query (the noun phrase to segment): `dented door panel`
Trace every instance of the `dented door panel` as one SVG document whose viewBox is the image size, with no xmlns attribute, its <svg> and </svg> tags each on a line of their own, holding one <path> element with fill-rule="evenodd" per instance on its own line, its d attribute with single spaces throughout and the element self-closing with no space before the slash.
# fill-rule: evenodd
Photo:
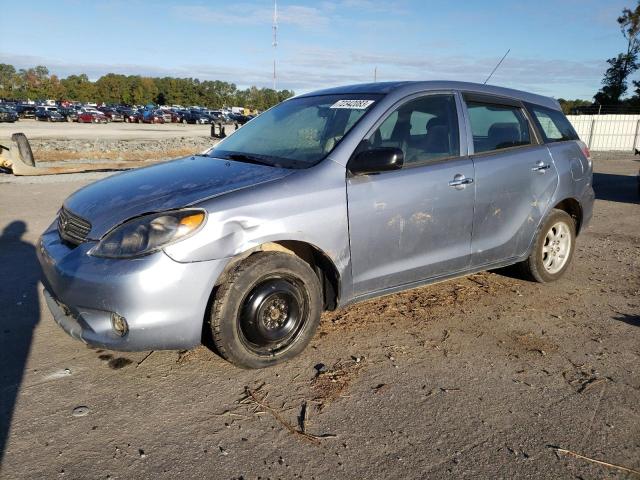
<svg viewBox="0 0 640 480">
<path fill-rule="evenodd" d="M 354 292 L 358 295 L 422 280 L 467 268 L 470 262 L 471 230 L 473 218 L 474 183 L 467 185 L 463 188 L 454 188 L 449 185 L 456 175 L 463 175 L 467 178 L 474 178 L 473 162 L 466 157 L 455 160 L 376 175 L 348 178 L 349 221 Z"/>
<path fill-rule="evenodd" d="M 558 174 L 552 158 L 547 147 L 542 145 L 518 148 L 477 156 L 473 159 L 475 168 L 476 182 L 476 199 L 473 226 L 472 248 L 473 252 L 472 265 L 479 266 L 522 256 L 527 252 L 540 222 L 548 210 L 550 202 L 558 185 Z M 540 166 L 546 167 L 537 171 Z"/>
</svg>

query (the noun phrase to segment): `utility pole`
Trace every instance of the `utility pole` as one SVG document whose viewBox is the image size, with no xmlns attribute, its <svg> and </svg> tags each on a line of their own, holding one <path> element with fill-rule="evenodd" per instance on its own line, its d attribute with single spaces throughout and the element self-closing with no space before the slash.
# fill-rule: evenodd
<svg viewBox="0 0 640 480">
<path fill-rule="evenodd" d="M 374 69 L 374 83 L 378 82 L 377 81 L 377 66 L 375 66 Z"/>
<path fill-rule="evenodd" d="M 274 6 L 273 23 L 272 27 L 273 35 L 272 45 L 274 49 L 273 66 L 273 90 L 276 90 L 276 58 L 277 36 L 277 31 L 278 27 L 277 20 L 277 0 L 274 0 Z"/>
</svg>

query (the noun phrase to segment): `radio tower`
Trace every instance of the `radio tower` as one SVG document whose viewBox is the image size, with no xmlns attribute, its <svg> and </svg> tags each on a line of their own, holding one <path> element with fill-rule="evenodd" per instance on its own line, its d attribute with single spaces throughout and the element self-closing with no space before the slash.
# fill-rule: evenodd
<svg viewBox="0 0 640 480">
<path fill-rule="evenodd" d="M 276 90 L 276 58 L 277 36 L 277 31 L 278 27 L 277 20 L 277 0 L 274 0 L 274 6 L 273 23 L 272 27 L 273 35 L 273 40 L 272 45 L 274 49 L 273 68 L 273 89 Z"/>
</svg>

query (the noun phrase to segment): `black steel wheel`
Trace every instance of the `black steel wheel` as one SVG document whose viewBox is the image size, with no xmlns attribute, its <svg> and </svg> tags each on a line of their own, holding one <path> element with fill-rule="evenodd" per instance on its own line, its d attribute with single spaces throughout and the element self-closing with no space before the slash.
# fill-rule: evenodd
<svg viewBox="0 0 640 480">
<path fill-rule="evenodd" d="M 235 266 L 225 275 L 225 280 L 217 289 L 211 314 L 210 323 L 214 345 L 220 354 L 235 365 L 246 368 L 261 368 L 279 363 L 300 353 L 310 341 L 319 323 L 323 305 L 320 282 L 314 270 L 300 258 L 284 252 L 257 252 Z"/>
<path fill-rule="evenodd" d="M 239 317 L 238 325 L 241 337 L 247 348 L 258 354 L 275 354 L 281 349 L 285 349 L 294 342 L 308 310 L 308 299 L 306 293 L 295 279 L 275 277 L 264 279 L 254 287 L 244 301 Z"/>
</svg>

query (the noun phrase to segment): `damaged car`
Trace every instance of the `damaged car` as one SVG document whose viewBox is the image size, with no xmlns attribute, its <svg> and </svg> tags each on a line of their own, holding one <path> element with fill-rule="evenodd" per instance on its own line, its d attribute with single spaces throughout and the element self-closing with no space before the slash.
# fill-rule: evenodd
<svg viewBox="0 0 640 480">
<path fill-rule="evenodd" d="M 208 339 L 224 358 L 241 367 L 256 368 L 271 366 L 301 353 L 314 335 L 322 312 L 357 302 L 476 272 L 516 264 L 527 277 L 541 283 L 553 282 L 566 273 L 576 250 L 576 239 L 590 221 L 594 199 L 591 156 L 553 98 L 499 87 L 459 82 L 432 81 L 377 83 L 342 87 L 300 95 L 269 109 L 204 153 L 114 175 L 82 188 L 65 200 L 51 226 L 41 235 L 37 250 L 44 274 L 45 298 L 56 322 L 71 336 L 91 345 L 114 350 L 188 349 Z"/>
</svg>

